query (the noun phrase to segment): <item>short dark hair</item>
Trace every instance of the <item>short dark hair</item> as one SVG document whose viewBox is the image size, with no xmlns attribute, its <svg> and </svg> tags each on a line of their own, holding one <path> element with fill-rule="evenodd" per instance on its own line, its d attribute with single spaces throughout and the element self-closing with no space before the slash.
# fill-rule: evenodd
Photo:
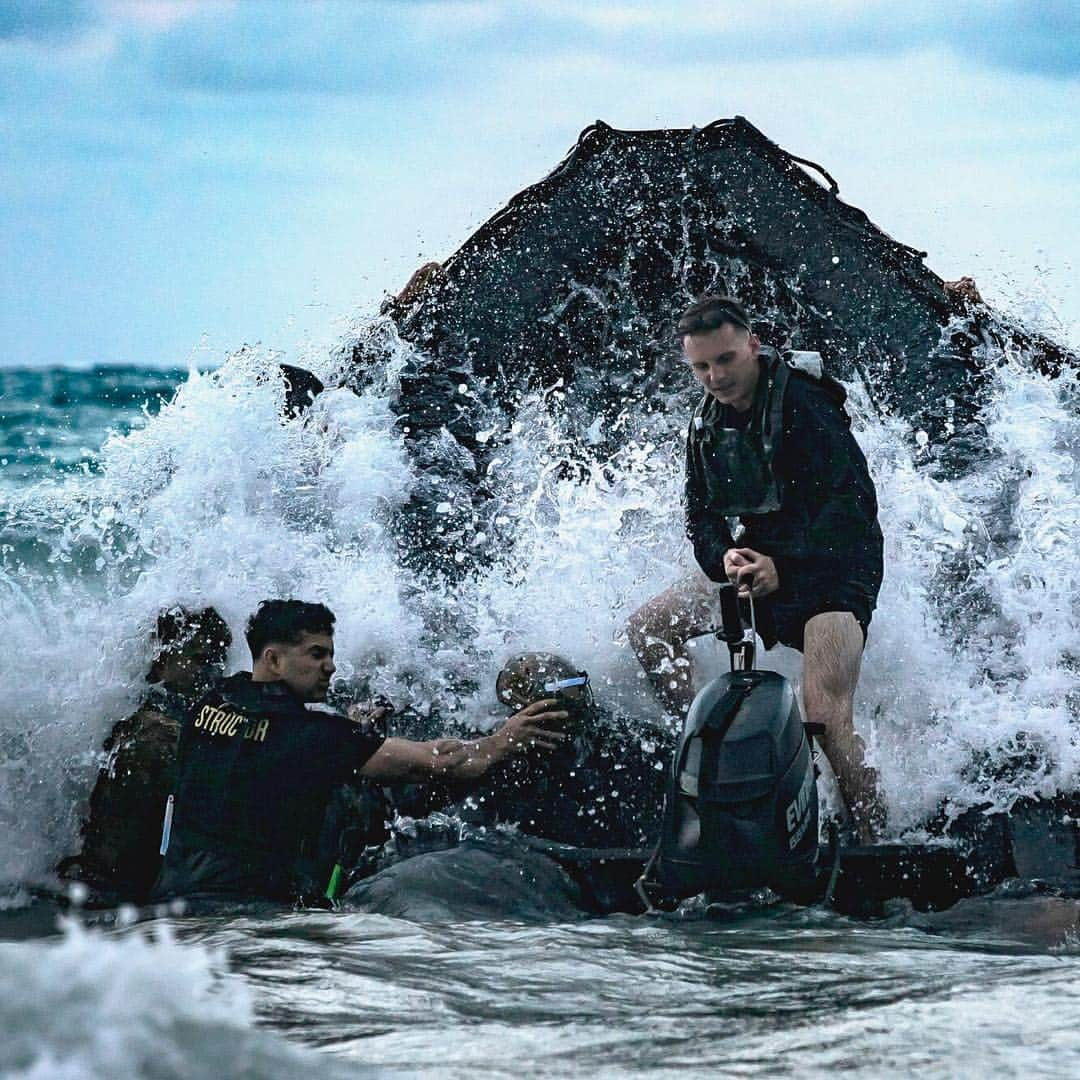
<svg viewBox="0 0 1080 1080">
<path fill-rule="evenodd" d="M 695 335 L 707 333 L 720 328 L 726 324 L 731 324 L 752 333 L 750 317 L 743 305 L 735 297 L 714 295 L 708 295 L 698 299 L 684 311 L 679 320 L 676 329 L 679 339 L 687 335 Z"/>
<path fill-rule="evenodd" d="M 256 611 L 248 620 L 245 635 L 254 662 L 258 660 L 266 646 L 272 643 L 298 644 L 304 633 L 333 635 L 335 616 L 324 604 L 290 600 L 263 600 Z"/>
</svg>

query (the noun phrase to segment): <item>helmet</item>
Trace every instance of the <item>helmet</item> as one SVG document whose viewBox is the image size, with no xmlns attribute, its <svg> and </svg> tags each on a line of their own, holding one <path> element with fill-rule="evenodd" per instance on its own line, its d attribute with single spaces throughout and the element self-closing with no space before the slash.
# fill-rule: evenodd
<svg viewBox="0 0 1080 1080">
<path fill-rule="evenodd" d="M 579 670 L 566 659 L 554 654 L 538 652 L 518 655 L 506 661 L 496 680 L 496 695 L 501 703 L 519 709 L 544 698 L 554 698 L 571 713 L 584 711 L 591 707 L 593 701 L 587 672 Z"/>
</svg>

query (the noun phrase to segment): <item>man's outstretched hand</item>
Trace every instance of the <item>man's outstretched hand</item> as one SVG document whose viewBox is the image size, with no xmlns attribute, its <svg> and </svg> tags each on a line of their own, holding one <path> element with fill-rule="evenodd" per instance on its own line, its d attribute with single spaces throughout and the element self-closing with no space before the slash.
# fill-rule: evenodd
<svg viewBox="0 0 1080 1080">
<path fill-rule="evenodd" d="M 523 753 L 532 748 L 554 750 L 564 743 L 567 737 L 560 729 L 568 716 L 568 712 L 560 708 L 557 699 L 543 699 L 530 704 L 508 718 L 495 735 L 506 738 L 511 753 Z"/>
<path fill-rule="evenodd" d="M 747 548 L 731 548 L 724 554 L 724 568 L 728 579 L 737 585 L 740 596 L 750 596 L 756 599 L 770 594 L 779 588 L 779 577 L 773 560 L 768 556 Z"/>
<path fill-rule="evenodd" d="M 525 753 L 533 749 L 548 751 L 556 749 L 566 741 L 567 735 L 559 730 L 568 715 L 555 699 L 544 699 L 533 703 L 513 715 L 494 733 L 472 740 L 445 738 L 421 742 L 395 737 L 388 738 L 360 769 L 360 775 L 381 782 L 423 782 L 435 779 L 448 779 L 458 783 L 476 780 L 496 763 L 512 755 Z"/>
</svg>

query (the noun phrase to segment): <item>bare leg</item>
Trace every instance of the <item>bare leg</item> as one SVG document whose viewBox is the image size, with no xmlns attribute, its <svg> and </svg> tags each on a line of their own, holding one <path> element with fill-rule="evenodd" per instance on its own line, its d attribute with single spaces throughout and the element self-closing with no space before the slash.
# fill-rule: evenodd
<svg viewBox="0 0 1080 1080">
<path fill-rule="evenodd" d="M 684 579 L 646 603 L 630 617 L 627 624 L 629 641 L 662 703 L 680 719 L 686 714 L 693 699 L 693 682 L 691 664 L 686 646 L 688 639 L 707 633 L 712 621 L 712 610 L 715 587 L 702 573 Z"/>
<path fill-rule="evenodd" d="M 803 693 L 806 721 L 823 724 L 825 728 L 822 745 L 836 776 L 841 793 L 852 815 L 862 842 L 868 843 L 877 838 L 884 824 L 884 811 L 878 791 L 876 771 L 864 764 L 864 746 L 853 724 L 853 701 L 860 668 L 863 646 L 862 630 L 851 612 L 826 612 L 813 617 L 806 623 L 804 639 Z"/>
</svg>

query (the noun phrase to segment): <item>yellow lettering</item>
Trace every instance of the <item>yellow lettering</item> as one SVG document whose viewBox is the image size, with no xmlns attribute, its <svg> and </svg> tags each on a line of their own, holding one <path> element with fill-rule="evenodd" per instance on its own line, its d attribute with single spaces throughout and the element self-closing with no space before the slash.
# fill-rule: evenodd
<svg viewBox="0 0 1080 1080">
<path fill-rule="evenodd" d="M 234 737 L 239 734 L 245 739 L 264 742 L 269 730 L 269 718 L 252 719 L 240 712 L 227 712 L 222 709 L 206 704 L 200 711 L 195 720 L 195 727 L 203 729 L 211 736 Z"/>
<path fill-rule="evenodd" d="M 243 713 L 235 712 L 227 712 L 220 708 L 209 705 L 203 706 L 195 720 L 195 727 L 203 729 L 212 736 L 235 737 L 243 724 L 244 738 L 253 738 L 252 723 Z M 254 734 L 259 735 L 256 730 Z"/>
</svg>

